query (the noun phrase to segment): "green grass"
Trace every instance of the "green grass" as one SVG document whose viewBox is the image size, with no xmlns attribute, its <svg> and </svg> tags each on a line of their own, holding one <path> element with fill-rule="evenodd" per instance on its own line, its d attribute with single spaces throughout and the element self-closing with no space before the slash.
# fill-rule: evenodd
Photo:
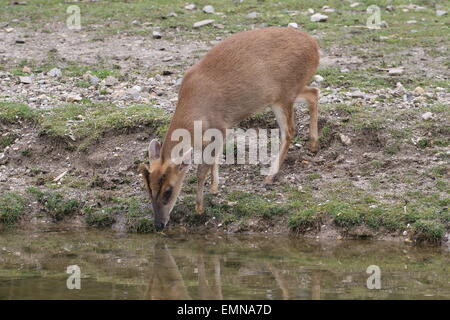
<svg viewBox="0 0 450 320">
<path fill-rule="evenodd" d="M 62 193 L 56 192 L 52 192 L 42 191 L 34 187 L 28 188 L 28 192 L 35 196 L 42 208 L 45 213 L 55 221 L 60 221 L 67 217 L 71 216 L 77 212 L 82 207 L 82 203 L 75 199 L 66 197 Z"/>
<path fill-rule="evenodd" d="M 9 134 L 1 136 L 0 137 L 0 152 L 1 152 L 7 147 L 13 144 L 18 137 L 19 136 L 15 133 L 9 133 Z"/>
<path fill-rule="evenodd" d="M 86 213 L 85 220 L 86 224 L 92 227 L 100 228 L 104 228 L 111 227 L 115 222 L 115 218 L 113 217 L 113 213 L 111 209 L 112 208 L 100 209 L 94 209 L 90 208 Z"/>
<path fill-rule="evenodd" d="M 34 111 L 28 106 L 24 104 L 14 102 L 0 101 L 0 123 L 4 123 L 9 124 L 15 123 L 21 120 L 34 120 L 36 115 L 35 111 Z"/>
<path fill-rule="evenodd" d="M 24 214 L 25 206 L 25 202 L 23 197 L 13 192 L 7 192 L 0 195 L 0 223 L 9 226 L 13 225 L 18 222 L 19 218 Z"/>
</svg>

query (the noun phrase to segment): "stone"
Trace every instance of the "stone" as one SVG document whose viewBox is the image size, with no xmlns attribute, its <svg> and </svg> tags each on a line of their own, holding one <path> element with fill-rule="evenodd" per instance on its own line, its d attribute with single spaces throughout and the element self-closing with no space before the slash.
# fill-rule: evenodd
<svg viewBox="0 0 450 320">
<path fill-rule="evenodd" d="M 47 72 L 47 76 L 58 78 L 62 76 L 62 72 L 61 70 L 57 68 L 55 68 L 51 69 L 51 70 Z"/>
<path fill-rule="evenodd" d="M 250 19 L 254 19 L 258 18 L 260 14 L 257 12 L 252 12 L 248 14 L 247 15 L 246 17 Z"/>
<path fill-rule="evenodd" d="M 142 89 L 142 87 L 135 85 L 127 91 L 127 95 L 128 93 L 132 98 L 137 99 L 140 97 Z"/>
<path fill-rule="evenodd" d="M 425 93 L 425 90 L 421 87 L 416 87 L 414 90 L 414 91 L 416 94 L 420 94 L 420 95 Z"/>
<path fill-rule="evenodd" d="M 314 77 L 314 81 L 319 82 L 319 83 L 325 80 L 324 79 L 323 77 L 319 75 L 315 75 Z"/>
<path fill-rule="evenodd" d="M 22 72 L 29 74 L 32 72 L 31 68 L 27 66 L 24 66 L 22 70 Z"/>
<path fill-rule="evenodd" d="M 399 67 L 397 68 L 392 68 L 388 69 L 388 74 L 392 76 L 395 76 L 402 75 L 404 71 L 403 68 Z"/>
<path fill-rule="evenodd" d="M 352 8 L 354 8 L 360 5 L 360 3 L 358 2 L 353 2 L 355 3 L 351 3 L 350 6 Z"/>
<path fill-rule="evenodd" d="M 213 6 L 209 5 L 207 5 L 203 7 L 202 11 L 209 14 L 214 14 L 215 11 Z"/>
<path fill-rule="evenodd" d="M 162 37 L 161 33 L 157 31 L 153 31 L 152 34 L 153 38 L 156 39 L 161 39 Z"/>
<path fill-rule="evenodd" d="M 315 10 L 314 12 L 314 9 L 310 8 L 306 11 L 310 14 L 314 14 Z"/>
<path fill-rule="evenodd" d="M 408 19 L 407 24 L 415 24 L 418 22 L 415 20 L 409 20 Z"/>
<path fill-rule="evenodd" d="M 206 25 L 212 24 L 215 20 L 211 19 L 208 19 L 200 21 L 194 23 L 193 26 L 194 28 L 198 28 Z"/>
<path fill-rule="evenodd" d="M 443 10 L 436 10 L 436 15 L 439 17 L 443 16 L 447 14 L 447 11 Z"/>
<path fill-rule="evenodd" d="M 184 7 L 186 10 L 194 10 L 196 9 L 196 5 L 194 4 L 189 4 Z"/>
<path fill-rule="evenodd" d="M 288 27 L 291 27 L 297 29 L 298 28 L 298 24 L 294 22 L 292 22 L 288 24 Z"/>
<path fill-rule="evenodd" d="M 108 76 L 104 81 L 105 86 L 114 86 L 118 82 L 116 78 L 112 76 Z"/>
<path fill-rule="evenodd" d="M 88 80 L 91 85 L 97 85 L 100 81 L 98 77 L 94 75 L 90 75 L 89 73 L 88 78 Z"/>
<path fill-rule="evenodd" d="M 340 139 L 343 144 L 347 146 L 351 144 L 351 139 L 347 136 L 343 134 L 339 134 Z"/>
<path fill-rule="evenodd" d="M 323 6 L 322 9 L 322 11 L 328 13 L 332 13 L 336 11 L 335 9 L 328 6 Z"/>
<path fill-rule="evenodd" d="M 66 101 L 70 103 L 73 102 L 78 102 L 82 100 L 82 97 L 80 95 L 71 93 L 72 94 L 70 94 L 66 97 Z"/>
<path fill-rule="evenodd" d="M 312 15 L 310 19 L 311 19 L 312 22 L 324 22 L 328 20 L 328 16 L 327 15 L 319 14 L 321 13 L 317 13 L 313 15 Z"/>
<path fill-rule="evenodd" d="M 425 113 L 421 115 L 422 119 L 426 121 L 432 119 L 433 115 L 433 113 L 431 112 L 425 112 Z"/>
<path fill-rule="evenodd" d="M 20 76 L 19 79 L 21 83 L 26 84 L 31 84 L 32 82 L 32 78 L 28 76 Z"/>
</svg>

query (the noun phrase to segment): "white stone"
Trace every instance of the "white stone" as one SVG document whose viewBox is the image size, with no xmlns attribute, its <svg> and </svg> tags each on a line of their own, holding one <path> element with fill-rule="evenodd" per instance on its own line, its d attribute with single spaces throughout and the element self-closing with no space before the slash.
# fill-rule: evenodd
<svg viewBox="0 0 450 320">
<path fill-rule="evenodd" d="M 184 7 L 186 10 L 194 10 L 196 9 L 196 5 L 194 4 L 189 4 Z"/>
<path fill-rule="evenodd" d="M 438 17 L 443 16 L 447 14 L 447 11 L 443 10 L 438 10 L 437 9 L 436 14 Z"/>
<path fill-rule="evenodd" d="M 297 29 L 298 28 L 298 24 L 294 22 L 292 22 L 288 24 L 288 27 L 296 28 Z"/>
<path fill-rule="evenodd" d="M 319 83 L 325 80 L 324 79 L 323 77 L 319 75 L 315 75 L 314 77 L 314 81 L 319 82 Z"/>
<path fill-rule="evenodd" d="M 433 113 L 431 112 L 425 112 L 422 116 L 421 115 L 422 119 L 426 121 L 431 119 L 433 117 Z"/>
<path fill-rule="evenodd" d="M 259 13 L 257 12 L 252 12 L 248 14 L 247 15 L 246 17 L 250 19 L 254 19 L 258 17 L 259 15 Z"/>
<path fill-rule="evenodd" d="M 314 22 L 323 22 L 327 21 L 328 17 L 327 15 L 319 14 L 321 13 L 317 13 L 311 16 L 311 21 Z"/>
<path fill-rule="evenodd" d="M 48 73 L 47 71 L 47 75 L 51 77 L 55 77 L 58 78 L 62 76 L 62 74 L 61 70 L 57 68 L 55 68 L 51 69 Z"/>
<path fill-rule="evenodd" d="M 205 5 L 207 6 L 204 6 L 202 10 L 203 10 L 203 12 L 210 14 L 214 14 L 215 11 L 213 6 L 209 5 Z"/>
<path fill-rule="evenodd" d="M 198 28 L 212 23 L 215 21 L 212 19 L 207 19 L 205 20 L 199 21 L 194 23 L 193 26 L 194 28 Z"/>
</svg>

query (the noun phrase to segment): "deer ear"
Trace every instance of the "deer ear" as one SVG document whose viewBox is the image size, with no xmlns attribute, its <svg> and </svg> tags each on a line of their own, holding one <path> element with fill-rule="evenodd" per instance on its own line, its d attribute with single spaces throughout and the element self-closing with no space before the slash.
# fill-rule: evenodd
<svg viewBox="0 0 450 320">
<path fill-rule="evenodd" d="M 146 186 L 150 196 L 151 198 L 152 191 L 151 193 L 150 180 L 150 172 L 148 166 L 144 165 L 146 164 L 141 164 L 138 169 L 138 171 L 142 176 L 144 180 L 145 186 Z"/>
<path fill-rule="evenodd" d="M 154 139 L 150 142 L 148 149 L 148 153 L 150 160 L 151 162 L 160 158 L 160 152 L 161 146 L 158 140 Z"/>
</svg>

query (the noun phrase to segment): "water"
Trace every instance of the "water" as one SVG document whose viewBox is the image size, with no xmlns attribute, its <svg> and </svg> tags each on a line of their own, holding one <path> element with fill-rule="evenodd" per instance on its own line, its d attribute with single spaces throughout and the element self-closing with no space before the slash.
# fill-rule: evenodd
<svg viewBox="0 0 450 320">
<path fill-rule="evenodd" d="M 335 299 L 450 299 L 450 253 L 439 247 L 420 247 L 388 242 L 356 241 L 335 241 L 325 242 L 307 241 L 292 237 L 264 236 L 170 235 L 120 235 L 109 232 L 88 231 L 84 230 L 64 231 L 27 233 L 0 233 L 0 299 Z M 81 289 L 68 290 L 66 268 L 71 265 L 78 265 L 81 271 Z M 377 265 L 380 269 L 381 290 L 368 290 L 367 283 L 368 275 L 365 270 L 371 265 Z"/>
</svg>

